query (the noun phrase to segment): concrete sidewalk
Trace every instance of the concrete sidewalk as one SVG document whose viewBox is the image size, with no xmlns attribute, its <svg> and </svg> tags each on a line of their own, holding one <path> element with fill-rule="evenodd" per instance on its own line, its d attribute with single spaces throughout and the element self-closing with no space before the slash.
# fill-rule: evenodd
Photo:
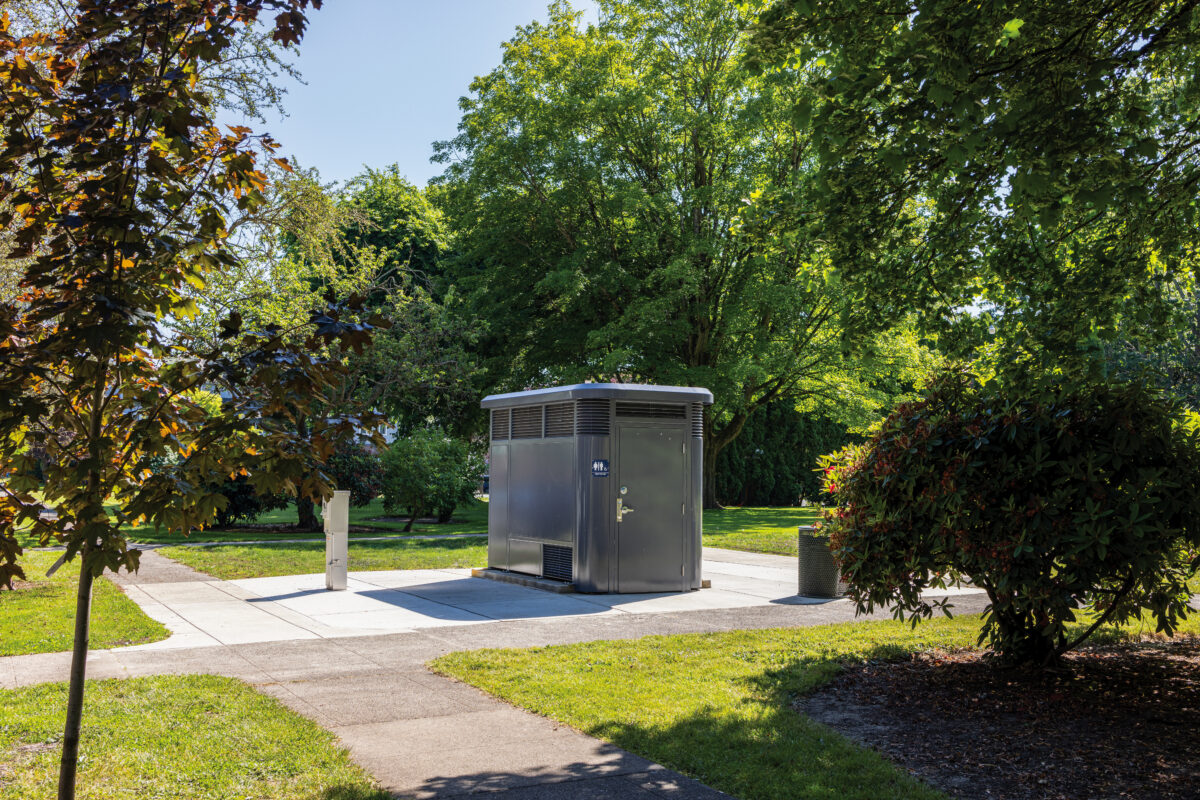
<svg viewBox="0 0 1200 800">
<path fill-rule="evenodd" d="M 585 798 L 710 800 L 724 795 L 635 755 L 489 697 L 476 689 L 430 673 L 423 664 L 444 653 L 488 647 L 523 647 L 668 634 L 824 624 L 855 619 L 852 606 L 846 600 L 805 603 L 778 594 L 795 588 L 795 558 L 706 551 L 705 575 L 714 580 L 714 588 L 681 596 L 698 599 L 699 605 L 673 609 L 671 596 L 637 596 L 623 600 L 556 595 L 462 576 L 447 570 L 444 576 L 356 573 L 361 584 L 354 592 L 336 593 L 292 588 L 283 578 L 267 584 L 197 580 L 165 563 L 147 562 L 146 573 L 126 588 L 140 591 L 208 638 L 201 646 L 179 647 L 178 633 L 171 648 L 148 646 L 94 652 L 89 659 L 89 678 L 118 678 L 171 673 L 215 673 L 240 678 L 337 734 L 355 759 L 386 788 L 401 797 L 452 797 L 484 791 L 500 793 L 508 800 Z M 316 597 L 334 595 L 343 603 L 385 603 L 384 612 L 425 616 L 431 624 L 380 636 L 337 620 L 322 622 Z M 0 686 L 6 688 L 68 678 L 69 653 L 0 658 Z M 239 642 L 233 640 L 263 635 L 260 616 L 220 618 L 237 607 L 245 614 L 266 614 L 295 629 L 284 640 Z M 955 600 L 963 613 L 982 609 L 983 598 L 976 593 Z M 556 599 L 589 604 L 582 614 L 579 606 L 544 605 Z M 341 610 L 332 614 L 379 614 L 380 608 Z M 481 594 L 494 595 L 491 606 L 478 606 Z M 303 625 L 325 625 L 327 637 Z"/>
<path fill-rule="evenodd" d="M 147 614 L 170 628 L 172 637 L 141 649 L 174 649 L 259 642 L 323 639 L 405 632 L 439 627 L 484 624 L 505 620 L 651 614 L 776 605 L 847 604 L 847 600 L 825 600 L 796 597 L 796 558 L 705 548 L 702 573 L 713 582 L 710 589 L 681 593 L 592 595 L 560 594 L 472 577 L 467 569 L 451 569 L 351 572 L 347 591 L 331 592 L 324 588 L 324 575 L 317 574 L 220 581 L 203 576 L 153 553 L 146 553 L 145 575 L 122 579 L 124 590 Z"/>
</svg>

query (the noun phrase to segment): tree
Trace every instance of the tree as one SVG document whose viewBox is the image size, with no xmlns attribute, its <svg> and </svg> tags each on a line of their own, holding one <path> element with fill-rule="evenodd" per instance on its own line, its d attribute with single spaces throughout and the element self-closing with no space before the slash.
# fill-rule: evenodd
<svg viewBox="0 0 1200 800">
<path fill-rule="evenodd" d="M 13 231 L 6 255 L 26 260 L 17 297 L 0 303 L 0 582 L 22 576 L 16 528 L 27 525 L 43 544 L 55 539 L 66 545 L 63 559 L 81 558 L 59 798 L 74 797 L 93 580 L 107 569 L 136 569 L 139 555 L 125 541 L 124 526 L 145 520 L 183 530 L 206 525 L 223 500 L 210 488 L 222 475 L 245 474 L 256 487 L 323 496 L 328 482 L 307 467 L 313 456 L 326 457 L 337 441 L 370 420 L 331 421 L 306 440 L 296 438 L 291 422 L 340 369 L 313 352 L 329 341 L 361 346 L 370 337 L 371 325 L 344 319 L 351 309 L 331 305 L 303 321 L 310 333 L 306 346 L 293 346 L 278 327 L 244 332 L 236 315 L 224 320 L 221 342 L 205 349 L 185 347 L 162 322 L 195 309 L 184 288 L 233 263 L 226 241 L 228 211 L 260 203 L 265 177 L 256 167 L 255 149 L 273 149 L 270 139 L 254 140 L 244 127 L 221 132 L 212 119 L 212 100 L 193 78 L 264 12 L 277 12 L 273 36 L 283 44 L 299 40 L 309 0 L 244 0 L 240 2 L 88 0 L 60 32 L 13 36 L 6 15 L 0 21 L 0 204 L 0 227 Z M 239 388 L 214 416 L 191 393 L 197 388 Z M 26 443 L 34 443 L 48 455 L 45 483 L 38 488 Z M 153 471 L 150 466 L 169 454 L 180 459 L 172 468 Z M 59 512 L 53 521 L 40 517 L 43 503 Z"/>
<path fill-rule="evenodd" d="M 562 2 L 551 6 L 547 23 L 526 25 L 504 48 L 503 65 L 473 82 L 456 139 L 438 145 L 438 157 L 449 165 L 439 187 L 457 237 L 455 275 L 488 325 L 483 343 L 491 385 L 511 389 L 593 379 L 707 386 L 717 400 L 705 414 L 705 504 L 715 504 L 712 479 L 718 453 L 738 436 L 750 413 L 769 402 L 823 398 L 835 407 L 865 384 L 864 377 L 888 355 L 902 358 L 890 368 L 900 371 L 919 361 L 920 350 L 895 345 L 916 340 L 887 332 L 903 316 L 891 309 L 865 316 L 847 298 L 813 218 L 800 207 L 808 193 L 813 154 L 806 122 L 791 111 L 812 92 L 795 74 L 752 75 L 742 66 L 746 27 L 761 7 L 714 0 L 601 0 L 599 24 L 581 30 L 578 15 Z M 751 201 L 768 193 L 797 198 L 797 204 L 769 207 Z M 848 317 L 856 320 L 857 339 L 846 337 Z"/>
<path fill-rule="evenodd" d="M 403 531 L 410 531 L 416 520 L 426 513 L 437 512 L 440 521 L 448 522 L 457 505 L 471 498 L 482 477 L 484 469 L 482 459 L 472 452 L 467 442 L 449 437 L 438 429 L 426 427 L 396 439 L 383 456 L 383 505 L 390 514 L 406 508 L 410 517 Z"/>
<path fill-rule="evenodd" d="M 1190 583 L 1200 564 L 1200 416 L 1183 414 L 1171 396 L 1150 385 L 1066 382 L 1051 388 L 995 381 L 984 385 L 968 372 L 951 370 L 934 381 L 917 401 L 900 405 L 865 442 L 826 459 L 826 488 L 836 496 L 837 508 L 827 516 L 832 546 L 859 612 L 890 606 L 898 618 L 923 619 L 948 601 L 928 601 L 920 594 L 967 578 L 989 595 L 980 637 L 1008 661 L 1047 665 L 1082 643 L 1104 623 L 1120 625 L 1149 613 L 1159 630 L 1171 634 L 1189 613 Z M 1082 633 L 1068 627 L 1084 614 Z"/>
<path fill-rule="evenodd" d="M 804 199 L 804 209 L 819 215 L 844 289 L 872 306 L 904 305 L 920 309 L 929 326 L 944 329 L 947 319 L 975 326 L 979 310 L 988 311 L 1009 363 L 1054 372 L 1095 363 L 1101 341 L 1114 337 L 1118 320 L 1160 336 L 1169 331 L 1171 299 L 1161 287 L 1195 272 L 1200 246 L 1200 93 L 1194 69 L 1200 37 L 1200 11 L 1195 0 L 1160 2 L 1079 0 L 988 0 L 967 4 L 946 0 L 780 0 L 760 19 L 751 58 L 763 70 L 808 68 L 813 92 L 793 109 L 812 120 L 819 189 Z"/>
</svg>

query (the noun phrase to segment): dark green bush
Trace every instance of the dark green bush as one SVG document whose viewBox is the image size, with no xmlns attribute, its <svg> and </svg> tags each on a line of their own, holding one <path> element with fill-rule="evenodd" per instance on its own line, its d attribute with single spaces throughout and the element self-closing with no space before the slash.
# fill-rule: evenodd
<svg viewBox="0 0 1200 800">
<path fill-rule="evenodd" d="M 344 445 L 327 462 L 325 471 L 330 475 L 336 488 L 340 490 L 349 490 L 351 494 L 351 505 L 357 507 L 365 506 L 381 493 L 383 486 L 383 470 L 381 458 L 374 450 L 358 443 Z"/>
<path fill-rule="evenodd" d="M 410 530 L 416 519 L 436 511 L 440 519 L 448 520 L 457 505 L 471 498 L 483 475 L 483 460 L 471 450 L 467 442 L 446 436 L 440 429 L 424 428 L 393 442 L 383 457 L 383 505 L 390 514 L 406 509 L 410 518 L 404 530 Z"/>
<path fill-rule="evenodd" d="M 1102 623 L 1124 624 L 1149 612 L 1160 631 L 1171 634 L 1188 611 L 1188 581 L 1200 564 L 1200 441 L 1194 416 L 1186 417 L 1174 401 L 1150 385 L 1106 384 L 1040 390 L 984 386 L 961 370 L 940 376 L 918 401 L 899 406 L 867 441 L 826 458 L 826 482 L 839 506 L 826 515 L 833 547 L 860 610 L 893 605 L 897 616 L 928 617 L 938 604 L 921 599 L 921 591 L 964 577 L 987 591 L 990 601 L 980 638 L 1010 661 L 1048 663 L 1079 644 Z M 1081 617 L 1087 626 L 1073 630 L 1068 626 Z"/>
<path fill-rule="evenodd" d="M 845 427 L 822 417 L 798 412 L 790 401 L 763 406 L 751 414 L 739 436 L 719 453 L 716 460 L 715 487 L 718 501 L 725 505 L 754 506 L 795 506 L 803 499 L 816 503 L 823 493 L 817 469 L 819 457 L 841 447 L 852 441 Z"/>
<path fill-rule="evenodd" d="M 245 477 L 240 477 L 222 483 L 218 491 L 227 501 L 224 508 L 218 507 L 216 513 L 216 528 L 226 528 L 241 523 L 251 523 L 264 511 L 285 509 L 292 499 L 284 493 L 268 494 L 259 494 Z"/>
</svg>

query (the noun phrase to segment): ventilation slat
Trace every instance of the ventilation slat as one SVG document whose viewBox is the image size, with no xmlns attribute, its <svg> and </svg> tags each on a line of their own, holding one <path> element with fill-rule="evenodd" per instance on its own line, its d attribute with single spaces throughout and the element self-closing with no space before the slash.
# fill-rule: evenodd
<svg viewBox="0 0 1200 800">
<path fill-rule="evenodd" d="M 576 401 L 575 432 L 579 435 L 599 435 L 606 436 L 610 434 L 610 401 L 606 399 L 589 398 Z"/>
<path fill-rule="evenodd" d="M 574 430 L 574 405 L 568 401 L 563 403 L 549 404 L 545 406 L 545 437 L 571 436 Z"/>
<path fill-rule="evenodd" d="M 543 409 L 541 405 L 528 407 L 512 409 L 511 435 L 513 439 L 542 438 Z"/>
<path fill-rule="evenodd" d="M 687 417 L 686 406 L 682 404 L 643 402 L 617 401 L 615 411 L 616 417 L 630 417 L 664 419 L 683 419 Z"/>
<path fill-rule="evenodd" d="M 704 431 L 703 403 L 691 403 L 691 432 L 693 437 L 702 439 Z"/>
<path fill-rule="evenodd" d="M 509 409 L 497 409 L 492 411 L 491 418 L 491 438 L 493 441 L 500 440 L 508 440 L 510 431 L 509 418 Z"/>
<path fill-rule="evenodd" d="M 547 578 L 568 582 L 573 582 L 573 550 L 569 547 L 555 545 L 543 544 L 542 575 Z"/>
</svg>

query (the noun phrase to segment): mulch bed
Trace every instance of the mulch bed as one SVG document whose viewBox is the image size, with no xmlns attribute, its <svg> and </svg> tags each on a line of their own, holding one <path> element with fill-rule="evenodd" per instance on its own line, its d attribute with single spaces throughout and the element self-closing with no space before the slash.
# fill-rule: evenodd
<svg viewBox="0 0 1200 800">
<path fill-rule="evenodd" d="M 1200 638 L 1182 637 L 1175 640 L 1089 648 L 1068 656 L 1061 670 L 1049 671 L 998 668 L 975 651 L 923 653 L 899 663 L 870 663 L 850 666 L 836 681 L 797 702 L 797 710 L 880 752 L 921 779 L 954 797 L 1011 799 L 1040 798 L 1094 800 L 1101 798 L 1196 799 L 1200 792 Z"/>
</svg>

